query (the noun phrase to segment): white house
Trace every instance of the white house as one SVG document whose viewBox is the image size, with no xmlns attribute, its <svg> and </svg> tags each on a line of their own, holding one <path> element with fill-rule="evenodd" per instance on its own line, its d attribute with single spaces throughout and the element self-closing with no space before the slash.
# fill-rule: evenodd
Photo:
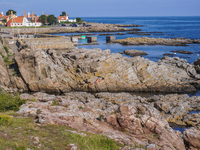
<svg viewBox="0 0 200 150">
<path fill-rule="evenodd" d="M 65 16 L 58 16 L 58 21 L 59 23 L 64 22 L 76 22 L 76 19 L 69 19 L 67 12 Z"/>
</svg>

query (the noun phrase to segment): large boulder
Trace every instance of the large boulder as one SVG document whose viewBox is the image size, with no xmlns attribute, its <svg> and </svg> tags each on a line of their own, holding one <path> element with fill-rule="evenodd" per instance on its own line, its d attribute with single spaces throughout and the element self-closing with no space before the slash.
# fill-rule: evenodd
<svg viewBox="0 0 200 150">
<path fill-rule="evenodd" d="M 57 52 L 54 50 L 43 51 L 42 49 L 34 49 L 27 48 L 20 51 L 15 57 L 21 75 L 30 90 L 35 92 L 37 91 L 52 92 L 56 93 L 56 92 L 81 91 L 99 92 L 100 91 L 147 91 L 170 92 L 187 92 L 196 91 L 195 84 L 190 84 L 194 82 L 190 75 L 184 70 L 175 66 L 157 63 L 141 57 L 127 58 L 123 57 L 119 54 L 114 54 L 110 53 L 110 50 L 90 49 L 73 49 L 62 52 Z"/>
</svg>

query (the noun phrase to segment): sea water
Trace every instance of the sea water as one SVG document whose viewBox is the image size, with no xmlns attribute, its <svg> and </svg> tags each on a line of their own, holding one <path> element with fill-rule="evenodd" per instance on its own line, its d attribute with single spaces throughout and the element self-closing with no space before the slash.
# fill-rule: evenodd
<svg viewBox="0 0 200 150">
<path fill-rule="evenodd" d="M 157 32 L 155 33 L 150 33 L 150 35 L 126 34 L 124 35 L 115 35 L 117 39 L 123 39 L 129 37 L 138 37 L 161 38 L 183 38 L 196 39 L 200 39 L 200 16 L 196 16 L 194 17 L 86 17 L 82 18 L 84 21 L 89 22 L 103 23 L 114 24 L 131 24 L 144 25 L 141 27 L 136 27 L 142 30 L 142 32 Z M 134 49 L 141 50 L 145 51 L 148 55 L 142 57 L 148 58 L 153 61 L 157 61 L 162 58 L 164 53 L 169 53 L 174 54 L 173 57 L 179 57 L 188 61 L 188 63 L 193 63 L 200 55 L 200 44 L 191 44 L 187 46 L 171 46 L 155 45 L 151 46 L 145 45 L 137 46 L 131 45 L 125 46 L 118 44 L 106 44 L 106 36 L 99 36 L 100 33 L 94 32 L 92 36 L 97 36 L 99 45 L 87 45 L 77 46 L 80 48 L 100 48 L 104 50 L 106 49 L 110 49 L 112 53 L 122 52 L 127 49 Z M 170 52 L 170 51 L 179 50 L 189 51 L 194 54 L 182 54 Z M 58 35 L 71 35 L 71 33 L 62 33 Z M 84 39 L 79 41 L 80 43 L 84 43 L 88 42 Z M 119 33 L 115 32 L 111 34 Z M 76 32 L 72 34 L 77 34 Z M 108 33 L 110 32 L 105 32 Z"/>
</svg>

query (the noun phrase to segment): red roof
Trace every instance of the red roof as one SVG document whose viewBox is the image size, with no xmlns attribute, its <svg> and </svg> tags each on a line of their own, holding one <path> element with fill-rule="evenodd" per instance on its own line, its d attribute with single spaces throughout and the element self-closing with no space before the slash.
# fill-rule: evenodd
<svg viewBox="0 0 200 150">
<path fill-rule="evenodd" d="M 7 26 L 9 26 L 10 28 L 12 22 L 13 23 L 23 23 L 23 20 L 24 16 L 19 16 L 15 18 L 12 18 L 8 21 Z"/>
<path fill-rule="evenodd" d="M 0 14 L 0 17 L 3 17 L 3 14 Z"/>
<path fill-rule="evenodd" d="M 67 20 L 66 16 L 58 16 L 58 20 L 62 21 L 66 21 Z"/>
</svg>

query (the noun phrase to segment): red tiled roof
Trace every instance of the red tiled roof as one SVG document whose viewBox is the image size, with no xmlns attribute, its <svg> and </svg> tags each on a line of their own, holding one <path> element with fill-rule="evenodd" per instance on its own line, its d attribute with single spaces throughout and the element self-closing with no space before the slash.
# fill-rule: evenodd
<svg viewBox="0 0 200 150">
<path fill-rule="evenodd" d="M 66 21 L 66 19 L 67 21 L 66 16 L 58 16 L 58 20 L 63 21 L 61 20 Z"/>
<path fill-rule="evenodd" d="M 23 23 L 23 20 L 24 16 L 19 16 L 15 18 L 12 18 L 8 21 L 7 26 L 11 26 L 11 23 Z"/>
</svg>

